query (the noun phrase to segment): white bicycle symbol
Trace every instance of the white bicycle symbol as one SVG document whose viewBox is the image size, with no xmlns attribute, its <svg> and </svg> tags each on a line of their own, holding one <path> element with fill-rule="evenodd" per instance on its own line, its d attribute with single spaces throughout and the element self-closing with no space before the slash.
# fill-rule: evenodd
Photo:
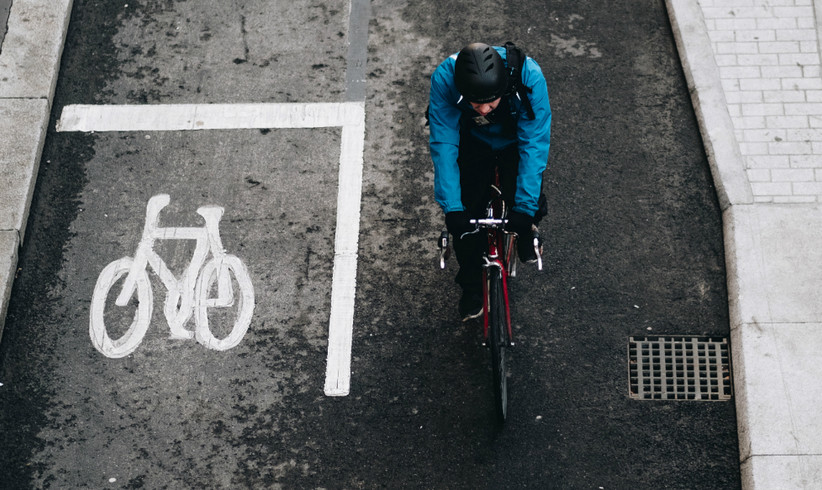
<svg viewBox="0 0 822 490">
<path fill-rule="evenodd" d="M 153 294 L 146 267 L 150 266 L 168 290 L 164 310 L 172 339 L 195 339 L 203 345 L 214 350 L 227 350 L 239 344 L 249 327 L 254 307 L 254 291 L 247 269 L 238 257 L 225 253 L 219 233 L 219 225 L 224 209 L 218 206 L 202 206 L 197 211 L 205 220 L 205 227 L 158 227 L 159 212 L 169 204 L 170 198 L 164 193 L 151 198 L 147 205 L 145 228 L 134 258 L 124 257 L 107 265 L 99 275 L 92 298 L 89 330 L 92 343 L 99 352 L 110 358 L 119 358 L 129 355 L 138 347 L 146 333 L 152 316 Z M 109 291 L 124 274 L 128 274 L 114 304 L 126 307 L 136 290 L 138 304 L 131 326 L 119 339 L 111 340 L 104 323 L 104 308 Z M 163 260 L 153 249 L 155 240 L 197 240 L 192 259 L 179 280 L 170 270 Z M 234 306 L 235 297 L 231 274 L 235 277 L 239 290 L 237 318 L 230 333 L 224 339 L 217 339 L 209 328 L 208 309 Z M 196 327 L 193 332 L 183 327 L 194 313 Z M 209 297 L 216 279 L 216 297 Z M 209 251 L 213 257 L 205 264 Z"/>
</svg>

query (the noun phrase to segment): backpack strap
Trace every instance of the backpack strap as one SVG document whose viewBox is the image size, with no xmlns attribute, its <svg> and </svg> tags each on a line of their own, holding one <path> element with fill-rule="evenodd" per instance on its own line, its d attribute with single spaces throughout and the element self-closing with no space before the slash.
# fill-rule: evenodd
<svg viewBox="0 0 822 490">
<path fill-rule="evenodd" d="M 504 44 L 509 71 L 509 91 L 507 95 L 512 96 L 517 95 L 521 101 L 527 113 L 529 119 L 535 119 L 535 115 L 529 98 L 527 94 L 531 93 L 532 89 L 526 86 L 522 81 L 522 70 L 526 57 L 522 50 L 513 43 L 509 41 Z"/>
</svg>

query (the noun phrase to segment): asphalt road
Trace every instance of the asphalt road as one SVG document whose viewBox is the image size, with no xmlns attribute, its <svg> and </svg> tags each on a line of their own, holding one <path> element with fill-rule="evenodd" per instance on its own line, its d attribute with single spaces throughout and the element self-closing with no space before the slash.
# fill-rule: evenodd
<svg viewBox="0 0 822 490">
<path fill-rule="evenodd" d="M 346 92 L 348 5 L 347 1 L 117 2 L 75 1 L 48 136 L 0 351 L 0 454 L 2 487 L 248 488 L 739 488 L 738 446 L 733 402 L 635 401 L 628 397 L 628 337 L 651 334 L 728 336 L 729 326 L 719 208 L 663 2 L 505 2 L 505 6 L 436 0 L 371 2 L 366 70 L 366 130 L 350 395 L 324 396 L 341 133 L 339 128 L 112 132 L 55 132 L 63 107 L 74 104 L 343 102 Z M 544 181 L 550 212 L 541 225 L 547 236 L 544 272 L 523 268 L 512 284 L 515 329 L 509 421 L 502 430 L 494 427 L 490 378 L 477 324 L 458 323 L 453 269 L 437 270 L 435 243 L 443 218 L 433 199 L 433 178 L 423 118 L 430 74 L 442 59 L 472 40 L 517 42 L 540 63 L 547 77 L 554 116 L 550 162 Z M 256 298 L 251 327 L 236 347 L 214 351 L 193 340 L 171 339 L 163 311 L 166 289 L 152 272 L 154 311 L 146 336 L 131 356 L 112 360 L 94 349 L 88 333 L 91 300 L 98 276 L 108 263 L 137 251 L 149 198 L 163 192 L 171 196 L 160 222 L 167 227 L 203 226 L 197 207 L 214 203 L 226 209 L 219 227 L 224 247 L 247 267 Z M 178 273 L 191 261 L 193 244 L 178 240 L 158 244 L 155 251 Z"/>
</svg>

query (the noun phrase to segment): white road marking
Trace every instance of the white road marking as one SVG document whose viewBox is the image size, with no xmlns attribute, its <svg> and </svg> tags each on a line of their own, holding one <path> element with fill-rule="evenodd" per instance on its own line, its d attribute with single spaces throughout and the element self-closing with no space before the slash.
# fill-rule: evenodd
<svg viewBox="0 0 822 490">
<path fill-rule="evenodd" d="M 364 102 L 348 102 L 344 103 L 271 103 L 249 104 L 178 104 L 154 105 L 66 105 L 57 124 L 57 131 L 101 132 L 106 131 L 164 131 L 230 129 L 299 128 L 341 127 L 360 124 L 364 116 Z"/>
<path fill-rule="evenodd" d="M 167 194 L 153 196 L 148 202 L 143 236 L 133 257 L 123 257 L 106 266 L 98 277 L 91 300 L 89 331 L 93 346 L 104 355 L 111 358 L 120 358 L 130 354 L 140 346 L 151 320 L 154 301 L 146 269 L 154 270 L 168 290 L 164 311 L 173 339 L 194 339 L 208 348 L 222 351 L 232 348 L 239 344 L 249 327 L 254 311 L 254 290 L 246 268 L 240 259 L 224 251 L 218 225 L 225 209 L 218 206 L 201 206 L 197 211 L 205 220 L 205 227 L 159 227 L 159 213 L 171 200 Z M 127 277 L 115 302 L 116 306 L 127 306 L 135 292 L 139 303 L 130 328 L 120 338 L 113 340 L 108 334 L 104 320 L 104 312 L 109 291 L 123 274 Z M 157 240 L 192 240 L 196 242 L 191 261 L 180 277 L 175 276 L 153 248 Z M 208 326 L 208 309 L 234 306 L 238 299 L 238 315 L 230 333 L 222 339 L 215 338 Z M 196 330 L 186 330 L 185 325 L 194 313 Z M 232 285 L 232 274 L 239 288 L 236 292 Z M 212 295 L 215 280 L 217 293 L 216 299 Z"/>
<path fill-rule="evenodd" d="M 201 104 L 139 105 L 66 105 L 57 124 L 57 131 L 103 132 L 108 131 L 169 131 L 192 130 L 342 127 L 334 263 L 332 282 L 327 368 L 324 389 L 327 396 L 345 396 L 349 394 L 351 373 L 350 368 L 354 311 L 362 181 L 365 115 L 363 101 L 338 103 Z"/>
<path fill-rule="evenodd" d="M 356 284 L 356 278 L 362 180 L 364 141 L 364 112 L 359 124 L 342 127 L 336 228 L 334 270 L 333 272 L 327 367 L 324 391 L 327 396 L 345 396 L 349 394 L 350 380 L 350 365 Z"/>
</svg>

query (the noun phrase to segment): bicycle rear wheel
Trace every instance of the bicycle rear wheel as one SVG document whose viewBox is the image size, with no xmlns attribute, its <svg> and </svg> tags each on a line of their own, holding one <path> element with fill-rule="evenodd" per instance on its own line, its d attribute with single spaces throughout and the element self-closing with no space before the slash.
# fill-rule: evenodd
<svg viewBox="0 0 822 490">
<path fill-rule="evenodd" d="M 498 423 L 504 423 L 507 417 L 507 357 L 506 352 L 508 343 L 507 338 L 505 304 L 502 279 L 499 270 L 495 270 L 492 274 L 489 270 L 489 296 L 488 300 L 489 306 L 489 326 L 488 331 L 491 354 L 493 390 L 494 392 L 495 408 Z"/>
<path fill-rule="evenodd" d="M 208 348 L 221 351 L 230 349 L 238 345 L 246 333 L 252 319 L 255 302 L 254 291 L 248 271 L 238 257 L 231 255 L 227 255 L 219 260 L 213 259 L 204 266 L 197 283 L 195 298 L 195 337 L 197 341 Z M 234 305 L 237 299 L 236 315 L 228 335 L 221 339 L 216 338 L 209 326 L 208 308 L 226 309 Z M 223 280 L 228 281 L 225 292 L 225 297 L 221 297 L 218 283 Z M 231 278 L 232 274 L 236 282 L 236 288 L 231 285 Z"/>
</svg>

